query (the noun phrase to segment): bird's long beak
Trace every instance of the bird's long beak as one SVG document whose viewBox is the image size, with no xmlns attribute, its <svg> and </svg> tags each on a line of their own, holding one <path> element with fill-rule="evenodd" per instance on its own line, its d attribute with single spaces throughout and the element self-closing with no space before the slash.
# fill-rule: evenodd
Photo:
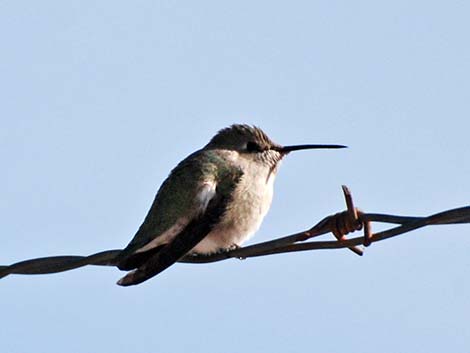
<svg viewBox="0 0 470 353">
<path fill-rule="evenodd" d="M 335 149 L 346 148 L 348 147 L 343 145 L 329 144 L 305 144 L 303 145 L 299 145 L 281 146 L 274 148 L 277 151 L 283 154 L 287 154 L 293 151 L 303 150 L 310 149 Z"/>
</svg>

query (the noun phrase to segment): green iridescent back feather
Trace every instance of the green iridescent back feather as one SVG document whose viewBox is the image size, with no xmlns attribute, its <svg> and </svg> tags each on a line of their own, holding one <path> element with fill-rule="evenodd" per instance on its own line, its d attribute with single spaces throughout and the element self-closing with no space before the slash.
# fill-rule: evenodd
<svg viewBox="0 0 470 353">
<path fill-rule="evenodd" d="M 216 181 L 217 185 L 216 192 L 233 191 L 233 177 L 239 178 L 243 172 L 237 167 L 227 164 L 226 160 L 222 159 L 215 151 L 203 149 L 195 152 L 179 163 L 171 172 L 169 176 L 161 186 L 143 223 L 129 244 L 119 256 L 121 259 L 125 258 L 154 239 L 174 225 L 181 216 L 194 214 L 196 207 L 200 207 L 196 197 L 200 189 L 200 185 L 205 181 Z"/>
</svg>

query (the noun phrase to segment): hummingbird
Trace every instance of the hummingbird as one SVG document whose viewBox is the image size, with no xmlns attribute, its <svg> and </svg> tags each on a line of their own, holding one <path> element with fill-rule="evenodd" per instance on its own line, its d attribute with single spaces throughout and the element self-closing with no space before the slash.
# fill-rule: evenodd
<svg viewBox="0 0 470 353">
<path fill-rule="evenodd" d="M 257 231 L 272 202 L 274 181 L 282 159 L 290 152 L 309 149 L 333 149 L 347 147 L 342 145 L 308 144 L 284 146 L 275 143 L 258 127 L 242 124 L 235 124 L 221 130 L 201 149 L 189 155 L 174 168 L 159 189 L 148 213 L 132 240 L 116 259 L 118 268 L 129 272 L 116 283 L 122 286 L 135 285 L 147 280 L 166 269 L 186 255 L 205 255 L 232 250 L 239 247 Z"/>
</svg>

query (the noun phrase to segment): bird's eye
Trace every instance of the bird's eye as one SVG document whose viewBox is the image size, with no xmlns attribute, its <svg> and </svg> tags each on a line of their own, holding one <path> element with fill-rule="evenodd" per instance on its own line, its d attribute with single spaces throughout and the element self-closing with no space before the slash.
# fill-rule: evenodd
<svg viewBox="0 0 470 353">
<path fill-rule="evenodd" d="M 251 152 L 253 153 L 258 152 L 262 152 L 263 150 L 260 145 L 255 142 L 251 141 L 247 143 L 246 148 L 247 152 Z"/>
</svg>

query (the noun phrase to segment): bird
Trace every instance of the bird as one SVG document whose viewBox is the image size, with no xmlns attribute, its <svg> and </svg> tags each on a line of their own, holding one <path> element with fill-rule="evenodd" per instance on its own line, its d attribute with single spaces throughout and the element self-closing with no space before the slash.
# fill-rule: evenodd
<svg viewBox="0 0 470 353">
<path fill-rule="evenodd" d="M 135 235 L 126 247 L 117 255 L 116 262 L 119 270 L 130 271 L 116 283 L 120 286 L 127 286 L 139 284 L 153 277 L 166 269 L 186 255 L 200 256 L 229 251 L 241 247 L 259 228 L 271 205 L 275 178 L 283 158 L 291 152 L 308 149 L 330 149 L 345 148 L 345 145 L 323 144 L 311 144 L 283 146 L 272 141 L 264 131 L 258 127 L 245 124 L 234 124 L 217 132 L 204 147 L 191 154 L 183 160 L 172 170 L 159 189 L 147 215 Z"/>
</svg>

